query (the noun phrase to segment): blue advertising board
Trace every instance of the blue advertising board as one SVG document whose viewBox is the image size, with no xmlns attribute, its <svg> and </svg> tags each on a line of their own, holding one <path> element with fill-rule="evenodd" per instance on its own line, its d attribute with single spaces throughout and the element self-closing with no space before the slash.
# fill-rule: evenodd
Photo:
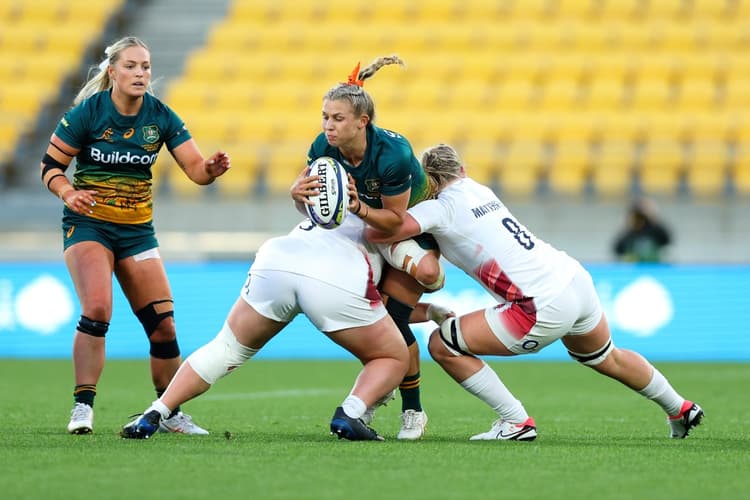
<svg viewBox="0 0 750 500">
<path fill-rule="evenodd" d="M 750 266 L 599 264 L 585 266 L 592 274 L 617 345 L 636 350 L 653 361 L 750 361 L 750 332 L 742 317 L 750 310 Z M 0 263 L 0 358 L 67 358 L 71 357 L 72 337 L 80 312 L 74 288 L 63 263 Z M 216 335 L 244 282 L 249 263 L 239 262 L 166 264 L 175 300 L 178 337 L 183 354 L 187 355 Z M 304 316 L 299 316 L 258 354 L 258 358 L 301 359 L 347 359 L 352 357 L 316 330 Z M 148 351 L 146 336 L 115 281 L 114 311 L 107 339 L 107 357 L 112 358 L 146 358 Z M 459 314 L 491 305 L 491 299 L 479 286 L 455 267 L 447 265 L 446 288 L 423 298 L 452 307 Z M 537 354 L 521 357 L 530 360 L 561 360 L 569 358 L 559 341 Z M 435 324 L 413 325 L 424 356 L 428 356 L 425 342 Z"/>
</svg>

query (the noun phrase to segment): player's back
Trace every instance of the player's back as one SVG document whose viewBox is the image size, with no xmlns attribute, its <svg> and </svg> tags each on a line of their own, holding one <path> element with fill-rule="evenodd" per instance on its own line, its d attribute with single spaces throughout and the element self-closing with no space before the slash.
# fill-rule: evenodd
<svg viewBox="0 0 750 500">
<path fill-rule="evenodd" d="M 279 270 L 290 272 L 312 277 L 328 283 L 348 289 L 359 287 L 363 279 L 372 275 L 372 281 L 377 283 L 380 278 L 382 267 L 382 258 L 375 248 L 365 240 L 363 234 L 365 225 L 359 218 L 350 216 L 345 218 L 342 225 L 333 229 L 323 229 L 313 224 L 309 219 L 305 219 L 286 235 L 270 239 L 261 246 L 253 263 L 253 268 Z"/>
</svg>

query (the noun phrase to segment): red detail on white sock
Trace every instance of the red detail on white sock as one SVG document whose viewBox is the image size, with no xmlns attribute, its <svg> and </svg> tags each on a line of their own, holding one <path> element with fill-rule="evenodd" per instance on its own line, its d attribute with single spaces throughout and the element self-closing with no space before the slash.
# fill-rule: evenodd
<svg viewBox="0 0 750 500">
<path fill-rule="evenodd" d="M 686 411 L 687 411 L 693 406 L 693 402 L 689 401 L 690 400 L 685 400 L 682 405 L 680 411 L 677 415 L 673 416 L 669 416 L 670 421 L 671 420 L 676 420 L 682 418 L 682 417 Z"/>
</svg>

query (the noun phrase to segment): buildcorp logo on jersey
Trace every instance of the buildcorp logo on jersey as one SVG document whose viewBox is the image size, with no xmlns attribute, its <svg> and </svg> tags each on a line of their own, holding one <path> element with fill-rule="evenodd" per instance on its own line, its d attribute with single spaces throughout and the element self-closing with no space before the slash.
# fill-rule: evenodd
<svg viewBox="0 0 750 500">
<path fill-rule="evenodd" d="M 91 149 L 91 157 L 93 161 L 103 164 L 124 164 L 145 165 L 149 165 L 154 163 L 158 157 L 158 153 L 138 155 L 128 152 L 122 153 L 118 151 L 105 153 L 97 148 L 93 147 Z"/>
</svg>

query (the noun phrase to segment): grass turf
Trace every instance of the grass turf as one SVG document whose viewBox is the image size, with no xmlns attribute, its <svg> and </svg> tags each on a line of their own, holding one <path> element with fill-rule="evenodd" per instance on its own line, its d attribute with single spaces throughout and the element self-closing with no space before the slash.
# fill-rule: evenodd
<svg viewBox="0 0 750 500">
<path fill-rule="evenodd" d="M 480 402 L 466 393 L 432 362 L 424 362 L 422 372 L 423 403 L 429 416 L 428 433 L 420 442 L 399 442 L 395 438 L 399 425 L 400 399 L 379 410 L 373 425 L 388 440 L 384 443 L 339 441 L 328 433 L 329 417 L 348 392 L 360 365 L 347 361 L 283 361 L 255 360 L 216 384 L 210 391 L 183 408 L 212 433 L 205 437 L 158 434 L 148 441 L 127 441 L 118 437 L 119 428 L 154 399 L 146 361 L 107 361 L 95 407 L 95 434 L 73 437 L 64 431 L 71 405 L 72 370 L 70 361 L 0 360 L 0 383 L 4 430 L 0 436 L 0 495 L 4 498 L 105 498 L 109 499 L 192 498 L 366 499 L 573 498 L 621 499 L 680 498 L 741 498 L 750 486 L 750 446 L 746 391 L 750 377 L 749 364 L 663 363 L 657 365 L 679 392 L 702 405 L 708 416 L 686 440 L 671 440 L 660 408 L 617 383 L 576 364 L 494 360 L 491 364 L 536 420 L 540 436 L 532 443 L 467 441 L 471 434 L 489 429 L 495 415 Z"/>
</svg>

